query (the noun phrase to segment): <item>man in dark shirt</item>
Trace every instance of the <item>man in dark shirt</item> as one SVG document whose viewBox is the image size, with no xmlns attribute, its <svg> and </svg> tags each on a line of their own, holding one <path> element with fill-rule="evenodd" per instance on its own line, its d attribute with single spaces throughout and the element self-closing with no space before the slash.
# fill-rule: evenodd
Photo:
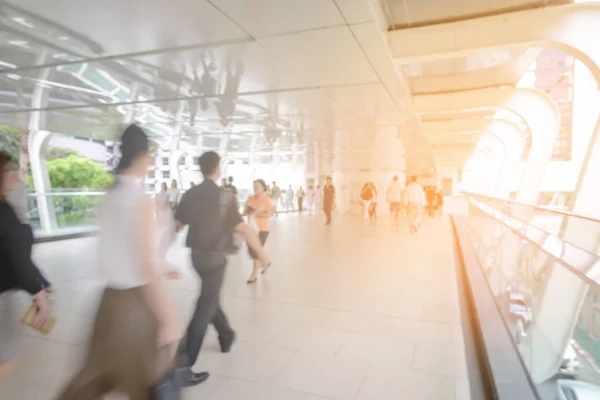
<svg viewBox="0 0 600 400">
<path fill-rule="evenodd" d="M 331 224 L 332 220 L 331 215 L 335 199 L 335 188 L 332 183 L 332 178 L 327 176 L 326 183 L 324 190 L 324 211 L 326 215 L 327 220 L 325 225 L 327 226 Z"/>
<path fill-rule="evenodd" d="M 232 190 L 234 194 L 237 194 L 237 189 L 235 185 L 233 184 L 233 180 L 234 180 L 232 176 L 229 176 L 228 179 L 228 184 L 225 186 L 229 189 Z"/>
<path fill-rule="evenodd" d="M 232 236 L 234 232 L 241 234 L 250 248 L 256 251 L 264 265 L 269 265 L 270 262 L 255 231 L 243 222 L 235 195 L 218 187 L 216 181 L 220 176 L 220 158 L 216 152 L 206 152 L 200 158 L 200 167 L 205 179 L 201 184 L 190 189 L 182 198 L 175 216 L 177 231 L 184 225 L 190 225 L 186 244 L 191 249 L 193 266 L 201 278 L 201 292 L 197 302 L 196 309 L 187 329 L 186 336 L 181 342 L 178 350 L 177 359 L 178 370 L 185 386 L 193 386 L 206 380 L 209 376 L 208 372 L 195 373 L 191 370 L 198 356 L 208 326 L 211 322 L 217 330 L 222 353 L 229 352 L 236 336 L 220 306 L 220 291 L 224 278 L 227 261 L 226 251 L 223 247 L 224 239 Z"/>
</svg>

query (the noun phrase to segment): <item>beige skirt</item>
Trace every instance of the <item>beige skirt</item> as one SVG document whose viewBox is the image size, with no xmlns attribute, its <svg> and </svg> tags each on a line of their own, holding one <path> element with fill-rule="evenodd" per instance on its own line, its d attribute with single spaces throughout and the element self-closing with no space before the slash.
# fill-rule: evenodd
<svg viewBox="0 0 600 400">
<path fill-rule="evenodd" d="M 59 399 L 70 400 L 86 400 L 96 398 L 112 391 L 126 392 L 132 400 L 152 399 L 156 380 L 171 368 L 169 349 L 158 349 L 156 344 L 158 324 L 157 319 L 146 303 L 141 288 L 122 290 L 106 288 L 102 297 L 96 317 L 91 341 L 87 357 L 81 371 L 75 376 Z"/>
</svg>

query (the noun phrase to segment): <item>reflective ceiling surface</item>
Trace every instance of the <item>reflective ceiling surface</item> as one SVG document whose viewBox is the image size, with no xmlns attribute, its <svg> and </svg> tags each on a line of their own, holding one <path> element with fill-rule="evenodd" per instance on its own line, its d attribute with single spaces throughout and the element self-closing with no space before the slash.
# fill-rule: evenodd
<svg viewBox="0 0 600 400">
<path fill-rule="evenodd" d="M 131 119 L 143 124 L 160 142 L 168 143 L 176 127 L 181 127 L 180 137 L 187 146 L 195 146 L 201 138 L 212 145 L 228 134 L 231 150 L 248 150 L 252 142 L 262 149 L 271 148 L 276 141 L 282 148 L 307 144 L 309 152 L 317 145 L 330 154 L 343 139 L 345 145 L 368 146 L 379 128 L 394 126 L 407 145 L 409 173 L 431 172 L 434 166 L 461 164 L 472 145 L 473 135 L 429 143 L 421 127 L 421 120 L 436 119 L 436 115 L 417 115 L 412 107 L 411 90 L 420 94 L 446 89 L 437 83 L 453 76 L 472 76 L 496 69 L 510 69 L 506 83 L 515 84 L 522 64 L 527 66 L 531 55 L 523 48 L 477 54 L 467 57 L 426 63 L 396 65 L 385 44 L 384 31 L 393 26 L 409 26 L 520 7 L 537 7 L 554 1 L 506 0 L 179 0 L 85 0 L 0 0 L 0 124 L 22 124 L 38 112 L 45 129 L 54 132 L 101 139 L 113 139 L 120 124 Z"/>
<path fill-rule="evenodd" d="M 310 142 L 332 150 L 334 137 L 364 136 L 365 126 L 406 126 L 403 111 L 381 80 L 353 30 L 356 26 L 377 30 L 374 15 L 365 0 L 172 0 L 137 0 L 126 2 L 111 0 L 17 0 L 0 3 L 0 123 L 14 125 L 40 110 L 47 131 L 101 139 L 113 138 L 117 127 L 129 116 L 144 124 L 159 141 L 167 142 L 176 124 L 182 125 L 182 137 L 192 143 L 201 135 L 227 135 L 240 139 L 260 136 L 259 146 L 271 144 L 278 138 L 289 137 L 281 142 L 288 146 Z M 41 87 L 47 96 L 40 102 L 34 101 Z"/>
</svg>

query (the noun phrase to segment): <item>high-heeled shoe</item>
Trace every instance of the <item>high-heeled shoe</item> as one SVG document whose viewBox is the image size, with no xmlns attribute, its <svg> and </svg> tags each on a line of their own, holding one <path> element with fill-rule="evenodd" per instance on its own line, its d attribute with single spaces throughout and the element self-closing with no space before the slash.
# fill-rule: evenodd
<svg viewBox="0 0 600 400">
<path fill-rule="evenodd" d="M 257 281 L 257 277 L 254 277 L 252 280 L 252 278 L 247 280 L 247 284 L 252 284 L 256 282 Z"/>
</svg>

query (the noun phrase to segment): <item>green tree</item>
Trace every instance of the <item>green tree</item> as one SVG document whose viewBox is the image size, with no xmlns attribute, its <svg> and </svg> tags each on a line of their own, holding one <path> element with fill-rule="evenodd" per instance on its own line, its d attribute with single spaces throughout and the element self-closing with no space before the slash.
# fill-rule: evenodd
<svg viewBox="0 0 600 400">
<path fill-rule="evenodd" d="M 47 166 L 51 183 L 53 189 L 90 189 L 103 190 L 112 184 L 114 180 L 112 174 L 106 171 L 102 165 L 77 155 L 71 154 L 63 158 L 56 158 L 47 162 Z M 64 226 L 86 224 L 93 221 L 95 211 L 101 196 L 93 194 L 87 195 L 65 195 L 53 197 L 56 213 L 59 226 Z"/>
<path fill-rule="evenodd" d="M 71 154 L 63 158 L 56 158 L 47 162 L 47 166 L 52 186 L 55 189 L 104 189 L 111 185 L 113 181 L 113 176 L 109 172 L 105 171 L 104 166 L 78 155 Z"/>
<path fill-rule="evenodd" d="M 18 129 L 10 127 L 4 125 L 0 125 L 0 149 L 10 154 L 14 161 L 18 162 L 20 155 L 20 138 Z"/>
<path fill-rule="evenodd" d="M 71 149 L 59 147 L 51 147 L 47 152 L 46 156 L 47 160 L 52 160 L 60 158 L 65 158 L 71 155 L 78 155 L 77 152 Z"/>
</svg>

